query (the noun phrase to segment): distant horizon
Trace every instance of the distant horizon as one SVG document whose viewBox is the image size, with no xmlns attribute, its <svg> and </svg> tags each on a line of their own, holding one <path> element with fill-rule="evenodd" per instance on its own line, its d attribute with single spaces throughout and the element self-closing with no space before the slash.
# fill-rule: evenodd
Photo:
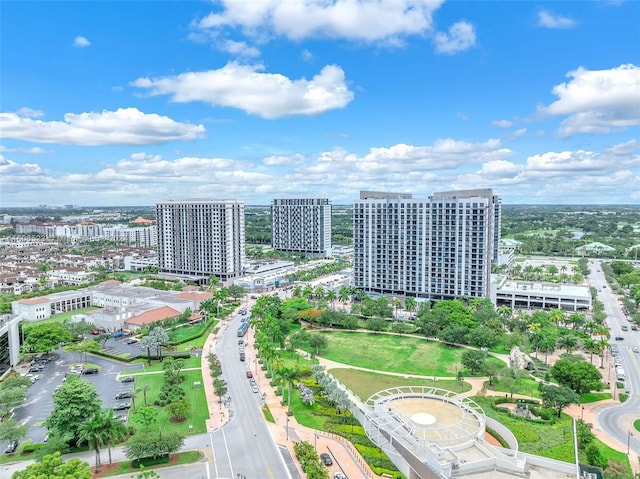
<svg viewBox="0 0 640 479">
<path fill-rule="evenodd" d="M 600 208 L 605 207 L 624 208 L 635 207 L 640 208 L 640 204 L 609 204 L 587 203 L 562 204 L 540 203 L 519 203 L 507 204 L 502 201 L 502 207 L 551 207 L 562 208 L 585 207 L 596 207 Z M 75 205 L 72 209 L 133 209 L 137 208 L 150 209 L 155 209 L 155 204 L 153 205 Z M 48 205 L 44 206 L 22 206 L 0 207 L 0 214 L 6 211 L 20 209 L 28 209 L 45 211 L 49 210 L 53 211 L 68 210 L 64 205 Z M 271 206 L 271 204 L 249 204 L 245 203 L 244 207 L 255 207 L 266 208 Z M 331 203 L 332 206 L 342 206 L 346 207 L 353 206 L 353 203 Z"/>
</svg>

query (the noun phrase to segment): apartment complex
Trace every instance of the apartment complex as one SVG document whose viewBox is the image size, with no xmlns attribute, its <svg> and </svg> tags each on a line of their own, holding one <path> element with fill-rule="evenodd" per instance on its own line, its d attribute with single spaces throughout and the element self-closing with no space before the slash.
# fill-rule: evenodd
<svg viewBox="0 0 640 479">
<path fill-rule="evenodd" d="M 38 234 L 48 238 L 66 239 L 72 242 L 86 240 L 108 240 L 142 248 L 153 247 L 156 245 L 156 236 L 157 234 L 155 225 L 131 227 L 125 224 L 109 225 L 87 222 L 74 223 L 76 224 L 54 223 L 16 223 L 14 228 L 17 234 Z"/>
<path fill-rule="evenodd" d="M 172 200 L 156 203 L 158 244 L 157 246 L 158 266 L 161 272 L 188 276 L 205 279 L 214 274 L 222 281 L 241 276 L 245 263 L 245 237 L 244 204 L 235 200 L 205 200 L 196 199 L 177 201 Z"/>
<path fill-rule="evenodd" d="M 354 252 L 353 272 L 354 286 L 369 294 L 401 295 L 434 300 L 457 298 L 461 296 L 476 297 L 490 297 L 491 262 L 497 258 L 500 235 L 501 204 L 490 188 L 435 193 L 427 199 L 416 199 L 410 194 L 378 192 L 361 192 L 359 200 L 354 203 L 353 222 Z"/>
<path fill-rule="evenodd" d="M 331 257 L 331 202 L 326 198 L 303 197 L 305 198 L 292 198 L 274 199 L 271 207 L 272 227 L 272 247 L 277 250 L 288 252 L 295 252 L 307 257 Z"/>
</svg>

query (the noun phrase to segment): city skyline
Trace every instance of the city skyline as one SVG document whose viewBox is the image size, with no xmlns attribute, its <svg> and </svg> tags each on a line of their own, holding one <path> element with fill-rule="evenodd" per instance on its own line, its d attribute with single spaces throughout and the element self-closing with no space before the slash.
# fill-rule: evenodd
<svg viewBox="0 0 640 479">
<path fill-rule="evenodd" d="M 233 199 L 249 205 L 267 205 L 276 197 L 325 196 L 338 206 L 356 201 L 361 190 L 408 192 L 423 199 L 435 191 L 491 188 L 506 204 L 639 204 L 640 195 L 640 3 L 628 1 L 557 2 L 446 2 L 438 0 L 326 1 L 226 0 L 207 2 L 82 2 L 9 2 L 0 3 L 0 205 L 7 207 L 73 204 L 88 206 L 149 206 L 162 201 L 194 198 Z"/>
</svg>

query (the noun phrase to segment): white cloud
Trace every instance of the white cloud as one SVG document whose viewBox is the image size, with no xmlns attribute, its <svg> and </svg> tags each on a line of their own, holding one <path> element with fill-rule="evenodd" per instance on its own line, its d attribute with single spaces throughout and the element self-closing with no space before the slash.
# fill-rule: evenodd
<svg viewBox="0 0 640 479">
<path fill-rule="evenodd" d="M 640 149 L 636 139 L 604 149 L 600 152 L 581 150 L 556 152 L 552 151 L 529 156 L 523 164 L 505 160 L 483 163 L 482 168 L 474 173 L 460 174 L 452 184 L 457 188 L 491 187 L 502 196 L 509 195 L 511 202 L 534 203 L 588 203 L 595 199 L 600 203 L 632 203 L 640 200 L 640 177 L 637 172 L 640 167 Z"/>
<path fill-rule="evenodd" d="M 423 35 L 432 29 L 432 14 L 442 4 L 443 0 L 306 0 L 291 1 L 271 0 L 220 0 L 221 10 L 208 15 L 195 24 L 196 28 L 218 31 L 224 27 L 241 29 L 245 34 L 257 38 L 263 38 L 270 35 L 283 36 L 293 40 L 302 40 L 308 38 L 337 38 L 370 43 L 379 42 L 394 44 L 400 44 L 404 36 Z"/>
<path fill-rule="evenodd" d="M 31 118 L 35 118 L 44 116 L 44 112 L 40 110 L 32 109 L 28 107 L 22 107 L 15 112 L 17 115 L 26 117 Z"/>
<path fill-rule="evenodd" d="M 27 148 L 23 147 L 11 148 L 5 147 L 4 145 L 0 145 L 0 152 L 16 152 L 30 154 L 39 154 L 50 153 L 50 151 L 39 147 L 33 147 Z"/>
<path fill-rule="evenodd" d="M 451 189 L 493 188 L 505 203 L 586 203 L 596 200 L 600 203 L 634 203 L 640 201 L 640 142 L 634 139 L 596 151 L 581 150 L 547 151 L 521 158 L 494 139 L 474 143 L 452 139 L 442 139 L 428 145 L 399 144 L 371 148 L 362 154 L 338 148 L 309 155 L 294 154 L 267 157 L 254 161 L 215 157 L 180 156 L 170 159 L 142 150 L 114 162 L 95 160 L 96 170 L 83 173 L 67 173 L 62 170 L 63 162 L 56 162 L 55 170 L 51 171 L 33 162 L 21 163 L 0 156 L 0 174 L 3 184 L 3 204 L 24 204 L 24 198 L 31 196 L 41 203 L 59 204 L 61 198 L 70 203 L 103 205 L 150 204 L 165 198 L 208 197 L 231 197 L 253 204 L 267 204 L 276 195 L 317 194 L 326 195 L 336 202 L 349 202 L 358 197 L 359 190 L 372 189 L 413 192 L 417 197 Z"/>
<path fill-rule="evenodd" d="M 239 57 L 251 58 L 260 56 L 260 52 L 257 48 L 247 45 L 247 43 L 230 40 L 226 40 L 218 43 L 218 49 L 225 52 L 233 55 Z"/>
<path fill-rule="evenodd" d="M 436 52 L 442 54 L 452 55 L 470 48 L 475 45 L 476 39 L 475 29 L 473 25 L 465 21 L 462 21 L 455 23 L 449 28 L 448 33 L 442 32 L 436 33 L 434 37 Z"/>
<path fill-rule="evenodd" d="M 302 52 L 302 60 L 305 62 L 310 62 L 314 59 L 314 55 L 307 49 L 304 49 Z"/>
<path fill-rule="evenodd" d="M 555 86 L 552 92 L 559 98 L 549 106 L 539 108 L 539 112 L 552 116 L 569 115 L 561 124 L 558 133 L 565 137 L 580 133 L 608 133 L 640 124 L 640 67 L 631 64 L 627 64 L 607 70 L 588 70 L 582 67 L 567 74 L 572 80 Z"/>
<path fill-rule="evenodd" d="M 576 22 L 571 18 L 555 14 L 547 10 L 540 10 L 538 13 L 538 26 L 551 29 L 563 29 L 572 28 L 576 26 Z"/>
<path fill-rule="evenodd" d="M 135 87 L 147 89 L 151 95 L 172 95 L 172 101 L 181 103 L 196 101 L 201 101 L 217 106 L 238 108 L 248 113 L 271 119 L 291 115 L 314 115 L 345 107 L 355 97 L 346 84 L 343 70 L 337 65 L 327 65 L 309 81 L 305 78 L 292 80 L 281 74 L 261 73 L 262 65 L 242 65 L 236 62 L 230 62 L 221 69 L 198 72 L 183 73 L 177 76 L 158 78 L 140 78 L 131 83 Z"/>
<path fill-rule="evenodd" d="M 73 46 L 80 48 L 84 48 L 87 47 L 91 45 L 90 41 L 86 38 L 82 36 L 78 36 L 74 39 Z"/>
<path fill-rule="evenodd" d="M 525 128 L 521 128 L 516 130 L 510 135 L 513 137 L 519 137 L 524 135 L 527 133 L 527 129 Z"/>
<path fill-rule="evenodd" d="M 512 126 L 513 124 L 513 122 L 508 120 L 504 120 L 500 119 L 502 120 L 494 120 L 490 123 L 494 126 L 497 126 L 503 128 L 508 128 Z"/>
<path fill-rule="evenodd" d="M 78 114 L 68 113 L 64 115 L 64 121 L 45 121 L 22 117 L 14 113 L 0 113 L 0 137 L 43 143 L 51 143 L 81 145 L 134 145 L 167 143 L 171 141 L 194 140 L 204 136 L 205 130 L 203 125 L 194 125 L 177 122 L 168 117 L 155 114 L 146 114 L 135 108 L 123 108 L 116 111 L 91 112 Z"/>
</svg>

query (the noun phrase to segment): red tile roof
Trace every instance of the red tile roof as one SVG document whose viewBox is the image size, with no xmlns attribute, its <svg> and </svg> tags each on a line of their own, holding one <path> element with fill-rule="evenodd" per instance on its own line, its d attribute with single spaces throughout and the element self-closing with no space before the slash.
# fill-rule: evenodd
<svg viewBox="0 0 640 479">
<path fill-rule="evenodd" d="M 18 300 L 19 303 L 24 304 L 30 305 L 31 304 L 37 304 L 48 303 L 49 299 L 45 297 L 38 297 L 40 298 L 22 299 Z"/>
<path fill-rule="evenodd" d="M 177 294 L 177 298 L 195 301 L 202 301 L 207 300 L 213 298 L 213 294 L 210 292 L 195 292 L 193 293 L 188 292 L 184 293 Z"/>
<path fill-rule="evenodd" d="M 125 321 L 125 323 L 140 326 L 146 325 L 158 322 L 166 319 L 173 318 L 180 316 L 180 312 L 168 306 L 165 306 L 160 308 L 154 309 L 133 317 Z"/>
<path fill-rule="evenodd" d="M 108 279 L 110 280 L 106 280 L 98 284 L 103 285 L 111 285 L 120 284 L 120 281 L 113 279 Z"/>
</svg>

